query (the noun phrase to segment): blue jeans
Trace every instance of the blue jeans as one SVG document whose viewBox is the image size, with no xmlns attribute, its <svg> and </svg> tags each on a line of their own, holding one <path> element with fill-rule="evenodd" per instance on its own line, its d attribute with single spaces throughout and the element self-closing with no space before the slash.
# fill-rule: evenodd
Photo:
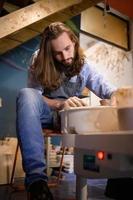
<svg viewBox="0 0 133 200">
<path fill-rule="evenodd" d="M 53 122 L 53 111 L 52 111 L 44 100 L 42 95 L 40 94 L 38 90 L 30 88 L 23 88 L 25 89 L 21 89 L 18 95 L 17 100 L 17 118 L 16 120 L 17 134 L 20 145 L 22 156 L 22 160 L 23 168 L 25 172 L 26 176 L 25 179 L 25 183 L 26 189 L 33 182 L 41 179 L 47 181 L 47 176 L 45 172 L 46 168 L 45 158 L 44 153 L 44 137 L 42 134 L 42 126 L 45 128 L 50 126 Z"/>
</svg>

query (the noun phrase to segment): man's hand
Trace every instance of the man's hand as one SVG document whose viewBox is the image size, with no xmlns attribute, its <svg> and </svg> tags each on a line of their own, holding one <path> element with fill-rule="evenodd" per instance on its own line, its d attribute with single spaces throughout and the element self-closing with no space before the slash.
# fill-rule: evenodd
<svg viewBox="0 0 133 200">
<path fill-rule="evenodd" d="M 84 99 L 81 99 L 75 96 L 73 97 L 71 97 L 64 102 L 64 104 L 63 108 L 66 109 L 73 107 L 81 107 L 89 105 L 87 103 L 87 102 L 84 101 Z"/>
<path fill-rule="evenodd" d="M 100 100 L 100 104 L 103 106 L 116 106 L 117 105 L 116 96 L 115 98 L 115 93 L 112 94 L 110 99 L 104 99 Z"/>
<path fill-rule="evenodd" d="M 47 103 L 52 109 L 57 110 L 67 109 L 73 107 L 79 107 L 88 106 L 88 98 L 83 98 L 81 99 L 75 96 L 73 97 L 71 97 L 64 101 L 65 100 L 48 99 L 50 98 L 44 97 L 44 99 Z"/>
</svg>

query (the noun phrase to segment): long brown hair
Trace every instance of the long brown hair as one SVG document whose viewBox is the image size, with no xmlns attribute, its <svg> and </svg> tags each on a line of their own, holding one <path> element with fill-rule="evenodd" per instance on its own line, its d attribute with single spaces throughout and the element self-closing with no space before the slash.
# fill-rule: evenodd
<svg viewBox="0 0 133 200">
<path fill-rule="evenodd" d="M 84 55 L 82 50 L 80 49 L 78 39 L 76 35 L 72 32 L 70 28 L 69 28 L 63 23 L 59 22 L 55 22 L 51 24 L 46 28 L 45 29 L 42 35 L 42 39 L 40 45 L 39 51 L 34 63 L 34 67 L 36 79 L 38 80 L 43 87 L 49 90 L 53 90 L 58 88 L 61 84 L 63 80 L 63 73 L 64 73 L 59 66 L 59 63 L 56 63 L 56 62 L 53 57 L 51 49 L 50 41 L 57 38 L 64 32 L 66 32 L 69 36 L 71 40 L 75 43 L 75 55 L 74 62 L 71 68 L 68 68 L 68 69 L 65 73 L 66 76 L 70 78 L 71 77 L 75 75 L 79 74 L 80 71 L 84 62 Z"/>
</svg>

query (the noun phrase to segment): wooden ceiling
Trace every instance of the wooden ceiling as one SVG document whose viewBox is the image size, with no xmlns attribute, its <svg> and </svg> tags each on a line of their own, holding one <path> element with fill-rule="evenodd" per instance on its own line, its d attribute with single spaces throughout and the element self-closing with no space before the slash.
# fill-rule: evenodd
<svg viewBox="0 0 133 200">
<path fill-rule="evenodd" d="M 65 21 L 79 14 L 84 10 L 102 1 L 100 0 L 31 0 L 17 0 L 0 0 L 5 3 L 0 7 L 1 11 L 2 14 L 7 12 L 9 13 L 5 15 L 0 17 L 0 54 L 2 54 L 15 47 L 33 38 L 41 33 L 46 26 L 50 23 L 54 21 Z M 13 5 L 12 2 L 16 2 Z M 3 11 L 2 9 L 4 9 L 4 13 Z"/>
<path fill-rule="evenodd" d="M 123 14 L 128 16 L 133 19 L 133 11 L 132 0 L 0 0 L 0 26 L 1 24 L 0 31 L 0 55 L 15 47 L 33 38 L 41 33 L 46 26 L 50 23 L 54 21 L 65 21 L 69 19 L 74 16 L 78 15 L 80 13 L 84 10 L 101 2 L 108 1 L 109 5 L 116 10 L 117 10 Z"/>
</svg>

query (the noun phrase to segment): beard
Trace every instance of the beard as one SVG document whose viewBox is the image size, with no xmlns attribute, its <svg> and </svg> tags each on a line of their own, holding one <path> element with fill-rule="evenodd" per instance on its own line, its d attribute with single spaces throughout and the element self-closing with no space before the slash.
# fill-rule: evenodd
<svg viewBox="0 0 133 200">
<path fill-rule="evenodd" d="M 75 58 L 70 57 L 72 58 L 70 58 L 66 60 L 63 60 L 59 63 L 61 63 L 65 66 L 63 67 L 68 67 L 73 65 L 74 59 Z"/>
<path fill-rule="evenodd" d="M 74 76 L 79 74 L 82 66 L 83 66 L 84 60 L 84 58 L 81 60 L 78 59 L 78 55 L 73 56 L 75 57 L 68 58 L 71 59 L 71 63 L 63 62 L 64 61 L 58 62 L 60 61 L 54 60 L 54 62 L 55 66 L 58 72 L 63 75 L 64 73 L 65 77 L 70 78 Z"/>
<path fill-rule="evenodd" d="M 67 74 L 70 70 L 71 72 L 74 66 L 74 58 L 68 58 L 72 60 L 71 61 L 70 64 L 68 61 L 68 64 L 66 60 L 65 62 L 65 60 L 60 62 L 56 60 L 54 60 L 55 64 L 56 67 L 58 71 L 63 72 L 66 74 L 66 72 Z"/>
</svg>

